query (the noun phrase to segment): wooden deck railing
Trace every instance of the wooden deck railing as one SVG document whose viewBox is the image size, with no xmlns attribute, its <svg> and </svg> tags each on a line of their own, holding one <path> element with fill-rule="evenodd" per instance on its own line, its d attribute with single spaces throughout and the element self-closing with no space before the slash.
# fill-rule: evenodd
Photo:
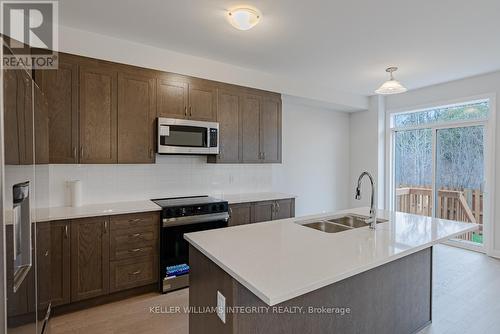
<svg viewBox="0 0 500 334">
<path fill-rule="evenodd" d="M 482 211 L 483 205 L 483 195 L 480 189 L 475 190 L 467 189 L 463 190 L 445 189 L 438 190 L 438 196 L 436 212 L 436 216 L 440 218 L 481 224 L 479 233 L 482 234 L 482 229 L 483 215 Z M 432 215 L 433 202 L 432 197 L 432 189 L 429 187 L 404 186 L 396 189 L 396 207 L 397 211 L 428 216 Z M 461 236 L 458 238 L 471 241 L 473 232 Z"/>
</svg>

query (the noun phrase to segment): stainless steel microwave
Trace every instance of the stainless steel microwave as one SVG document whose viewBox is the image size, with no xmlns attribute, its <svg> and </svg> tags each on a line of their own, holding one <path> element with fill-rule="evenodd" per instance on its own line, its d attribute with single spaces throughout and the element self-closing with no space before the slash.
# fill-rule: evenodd
<svg viewBox="0 0 500 334">
<path fill-rule="evenodd" d="M 184 119 L 162 118 L 158 118 L 158 154 L 178 154 L 201 155 L 206 155 L 219 154 L 219 123 L 215 122 L 194 121 Z"/>
</svg>

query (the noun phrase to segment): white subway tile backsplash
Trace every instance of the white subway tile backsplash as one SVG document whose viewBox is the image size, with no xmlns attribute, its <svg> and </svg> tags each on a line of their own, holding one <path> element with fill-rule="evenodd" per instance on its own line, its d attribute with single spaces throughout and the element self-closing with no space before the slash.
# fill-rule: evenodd
<svg viewBox="0 0 500 334">
<path fill-rule="evenodd" d="M 145 165 L 49 165 L 50 189 L 50 206 L 69 206 L 69 189 L 66 181 L 77 180 L 82 180 L 83 196 L 83 204 L 91 204 L 109 202 L 141 200 L 151 198 L 210 194 L 215 196 L 224 194 L 244 192 L 263 192 L 272 190 L 272 165 L 246 165 L 242 164 L 228 165 L 207 164 L 206 157 L 198 156 L 157 156 L 157 163 Z"/>
</svg>

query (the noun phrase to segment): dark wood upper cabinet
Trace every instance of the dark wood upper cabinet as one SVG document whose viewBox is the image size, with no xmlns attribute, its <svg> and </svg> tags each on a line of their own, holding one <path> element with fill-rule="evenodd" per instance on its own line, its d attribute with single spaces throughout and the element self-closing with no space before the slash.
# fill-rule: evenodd
<svg viewBox="0 0 500 334">
<path fill-rule="evenodd" d="M 48 105 L 49 131 L 49 161 L 54 164 L 63 163 L 79 163 L 78 154 L 79 141 L 78 134 L 78 84 L 79 80 L 78 75 L 78 64 L 77 57 L 59 53 L 59 64 L 57 70 L 39 70 L 35 72 L 35 80 L 44 94 Z"/>
<path fill-rule="evenodd" d="M 71 301 L 73 302 L 106 294 L 109 292 L 109 217 L 97 217 L 93 218 L 88 218 L 71 221 Z"/>
<path fill-rule="evenodd" d="M 18 112 L 18 92 L 20 88 L 18 82 L 19 77 L 16 70 L 3 70 L 3 78 L 4 114 L 4 140 L 6 149 L 5 152 L 5 164 L 10 165 L 17 165 L 21 164 L 21 153 L 20 155 L 21 142 L 25 139 L 21 135 L 23 130 L 21 122 L 21 118 Z"/>
<path fill-rule="evenodd" d="M 209 84 L 203 83 L 189 83 L 189 95 L 188 118 L 193 120 L 206 121 L 215 121 L 217 112 L 217 90 L 215 86 Z"/>
<path fill-rule="evenodd" d="M 261 120 L 261 129 L 260 133 L 261 141 L 261 158 L 263 162 L 272 163 L 277 163 L 281 162 L 281 98 L 271 98 L 265 97 L 262 99 Z"/>
<path fill-rule="evenodd" d="M 242 97 L 241 92 L 224 89 L 219 89 L 217 95 L 218 102 L 217 115 L 217 120 L 219 123 L 219 155 L 215 156 L 208 156 L 208 162 L 238 163 L 241 159 L 240 138 L 241 128 L 240 119 L 241 111 Z"/>
<path fill-rule="evenodd" d="M 52 305 L 54 306 L 66 304 L 70 302 L 71 294 L 70 284 L 71 280 L 71 267 L 70 226 L 69 221 L 58 221 L 56 222 L 51 222 L 51 294 Z"/>
<path fill-rule="evenodd" d="M 155 79 L 151 77 L 129 73 L 119 73 L 118 80 L 118 163 L 153 163 L 155 159 L 154 147 L 156 127 L 156 102 Z"/>
<path fill-rule="evenodd" d="M 261 158 L 260 143 L 260 131 L 261 97 L 257 95 L 247 95 L 244 96 L 241 117 L 241 127 L 242 131 L 241 140 L 242 162 L 260 162 Z"/>
<path fill-rule="evenodd" d="M 185 82 L 161 78 L 157 80 L 157 116 L 167 118 L 187 118 L 188 114 L 188 84 Z"/>
<path fill-rule="evenodd" d="M 40 88 L 36 85 L 34 85 L 34 115 L 35 123 L 34 121 L 35 137 L 35 164 L 49 164 L 49 117 L 48 104 L 46 99 Z"/>
<path fill-rule="evenodd" d="M 80 128 L 80 163 L 117 163 L 117 71 L 113 68 L 109 66 L 97 64 L 88 64 L 84 63 L 80 65 L 80 92 L 79 106 L 80 116 L 79 120 Z"/>
</svg>

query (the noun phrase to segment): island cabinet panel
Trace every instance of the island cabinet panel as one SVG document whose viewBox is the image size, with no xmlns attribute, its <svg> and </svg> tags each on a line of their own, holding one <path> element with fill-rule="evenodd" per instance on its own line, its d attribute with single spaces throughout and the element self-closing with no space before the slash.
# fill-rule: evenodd
<svg viewBox="0 0 500 334">
<path fill-rule="evenodd" d="M 117 71 L 109 66 L 99 64 L 83 63 L 80 67 L 80 103 L 79 107 L 80 113 L 80 163 L 117 163 Z"/>
<path fill-rule="evenodd" d="M 208 83 L 189 83 L 189 99 L 188 118 L 193 120 L 206 121 L 215 121 L 217 117 L 217 91 L 216 87 Z"/>
<path fill-rule="evenodd" d="M 260 96 L 254 95 L 245 95 L 243 99 L 243 105 L 241 117 L 242 131 L 241 138 L 242 162 L 260 162 L 262 156 L 260 146 L 260 125 L 261 123 L 260 118 L 261 100 Z"/>
<path fill-rule="evenodd" d="M 53 306 L 68 304 L 71 298 L 71 291 L 70 287 L 71 283 L 71 265 L 70 228 L 70 221 L 56 221 L 51 223 L 50 229 L 51 233 L 51 300 Z"/>
<path fill-rule="evenodd" d="M 218 89 L 217 97 L 218 99 L 217 118 L 217 122 L 219 122 L 219 155 L 214 156 L 212 155 L 208 157 L 208 162 L 231 163 L 238 163 L 241 159 L 241 123 L 241 114 L 242 96 L 240 92 L 236 90 L 224 89 Z"/>
<path fill-rule="evenodd" d="M 221 322 L 215 312 L 193 312 L 189 314 L 189 334 L 211 333 L 230 334 L 282 334 L 350 333 L 371 334 L 402 333 L 416 333 L 431 322 L 432 248 L 428 248 L 318 289 L 277 304 L 271 307 L 195 248 L 190 245 L 190 284 L 189 307 L 204 309 L 217 307 L 217 291 L 224 295 L 227 307 L 261 310 L 261 312 L 244 312 L 226 313 L 226 323 Z M 301 308 L 302 312 L 292 312 Z"/>
<path fill-rule="evenodd" d="M 117 145 L 118 163 L 154 163 L 155 159 L 154 149 L 156 124 L 156 102 L 155 79 L 151 77 L 135 73 L 119 73 L 118 78 L 118 140 Z"/>
<path fill-rule="evenodd" d="M 72 292 L 71 297 L 72 302 L 99 296 L 109 293 L 109 217 L 95 217 L 75 220 L 71 222 L 71 288 Z"/>
<path fill-rule="evenodd" d="M 178 80 L 159 78 L 157 81 L 157 116 L 165 118 L 188 118 L 188 83 Z"/>
<path fill-rule="evenodd" d="M 229 216 L 230 214 L 229 226 L 234 226 L 248 224 L 252 222 L 252 203 L 243 203 L 241 204 L 231 204 L 229 207 Z"/>
<path fill-rule="evenodd" d="M 44 94 L 48 105 L 49 133 L 49 162 L 54 164 L 63 163 L 79 163 L 78 153 L 79 141 L 78 135 L 79 131 L 78 118 L 78 88 L 79 84 L 78 71 L 78 57 L 65 54 L 59 52 L 59 62 L 58 69 L 54 70 L 41 70 L 35 71 L 35 80 Z"/>
<path fill-rule="evenodd" d="M 271 163 L 277 163 L 281 162 L 281 99 L 279 98 L 264 97 L 262 100 L 261 117 L 261 128 L 260 132 L 261 138 L 261 155 L 262 162 Z"/>
</svg>

